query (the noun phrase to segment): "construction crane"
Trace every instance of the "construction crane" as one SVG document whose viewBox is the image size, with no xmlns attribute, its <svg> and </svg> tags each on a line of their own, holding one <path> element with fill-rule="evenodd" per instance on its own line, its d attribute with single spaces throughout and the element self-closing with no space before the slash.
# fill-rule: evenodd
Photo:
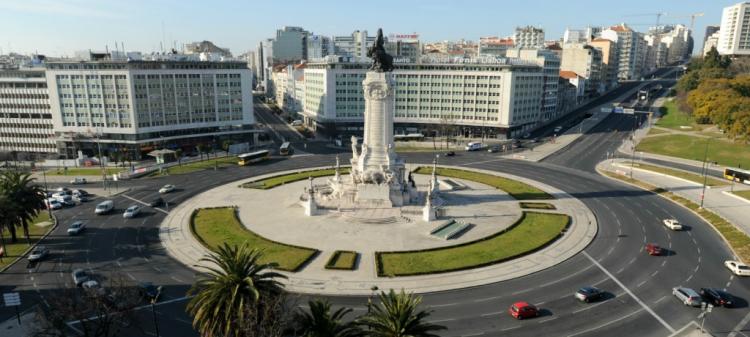
<svg viewBox="0 0 750 337">
<path fill-rule="evenodd" d="M 662 16 L 666 16 L 668 14 L 663 12 L 659 12 L 657 13 L 647 13 L 641 14 L 627 15 L 624 17 L 635 17 L 652 16 L 656 16 L 656 22 L 655 27 L 658 31 L 659 28 L 660 20 Z"/>
<path fill-rule="evenodd" d="M 701 17 L 705 15 L 705 14 L 701 12 L 702 13 L 694 13 L 689 15 L 685 15 L 671 16 L 669 17 L 680 18 L 685 18 L 689 17 L 690 19 L 690 30 L 693 31 L 694 31 L 694 27 L 695 21 L 697 17 Z"/>
</svg>

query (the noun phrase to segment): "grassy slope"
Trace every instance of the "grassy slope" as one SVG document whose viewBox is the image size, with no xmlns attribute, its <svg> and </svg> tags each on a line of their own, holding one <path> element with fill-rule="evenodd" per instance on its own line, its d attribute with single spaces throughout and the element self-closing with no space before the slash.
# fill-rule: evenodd
<svg viewBox="0 0 750 337">
<path fill-rule="evenodd" d="M 695 137 L 687 135 L 666 135 L 668 136 L 651 137 L 643 139 L 637 147 L 637 151 L 641 151 L 688 159 L 702 161 L 704 157 L 706 142 L 708 138 Z M 735 167 L 739 164 L 743 167 L 750 167 L 750 145 L 735 143 L 720 139 L 716 139 L 709 142 L 708 155 L 708 160 L 717 162 L 721 165 Z"/>
<path fill-rule="evenodd" d="M 5 241 L 5 253 L 0 264 L 0 268 L 4 267 L 20 257 L 20 254 L 24 253 L 29 247 L 24 236 L 22 228 L 18 227 L 17 230 L 18 243 L 10 243 L 10 233 L 5 229 L 2 234 Z M 33 224 L 45 221 L 53 222 L 49 218 L 47 210 L 41 210 L 37 216 L 29 226 L 29 233 L 32 245 L 39 241 L 40 238 L 53 228 L 52 226 L 40 227 Z"/>
<path fill-rule="evenodd" d="M 321 170 L 317 170 L 294 173 L 272 177 L 244 184 L 241 186 L 248 188 L 268 189 L 285 184 L 306 179 L 313 177 L 333 176 L 335 173 L 335 169 L 325 169 Z M 348 174 L 350 168 L 341 168 L 340 173 L 343 174 Z"/>
<path fill-rule="evenodd" d="M 656 172 L 680 178 L 700 184 L 703 184 L 704 180 L 704 177 L 700 175 L 680 170 L 674 169 L 653 165 L 646 164 L 642 163 L 637 163 L 633 166 L 646 170 Z M 709 177 L 706 181 L 706 186 L 726 186 L 731 182 Z"/>
<path fill-rule="evenodd" d="M 517 181 L 493 175 L 456 169 L 444 168 L 437 168 L 437 175 L 469 180 L 489 185 L 504 191 L 513 197 L 518 200 L 542 200 L 553 199 L 553 197 L 545 192 L 527 184 Z M 429 167 L 420 167 L 414 172 L 418 174 L 431 174 L 433 168 Z"/>
</svg>

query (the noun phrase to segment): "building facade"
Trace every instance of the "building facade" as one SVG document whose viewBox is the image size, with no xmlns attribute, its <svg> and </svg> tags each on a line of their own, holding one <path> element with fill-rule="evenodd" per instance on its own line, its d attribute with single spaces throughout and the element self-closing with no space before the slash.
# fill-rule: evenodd
<svg viewBox="0 0 750 337">
<path fill-rule="evenodd" d="M 582 77 L 586 80 L 586 85 L 584 93 L 584 97 L 593 97 L 603 92 L 605 88 L 601 80 L 602 76 L 602 51 L 595 47 L 585 43 L 568 43 L 563 45 L 562 57 L 560 67 L 560 71 L 570 71 Z"/>
<path fill-rule="evenodd" d="M 602 56 L 601 82 L 606 90 L 610 90 L 618 85 L 618 55 L 616 43 L 610 40 L 602 38 L 594 38 L 589 44 L 597 49 L 601 50 Z"/>
<path fill-rule="evenodd" d="M 624 24 L 620 24 L 602 31 L 601 37 L 612 41 L 617 44 L 618 61 L 618 79 L 623 80 L 632 80 L 639 79 L 643 74 L 643 70 L 647 53 L 647 44 L 642 33 L 637 32 Z"/>
<path fill-rule="evenodd" d="M 415 33 L 411 34 L 390 34 L 387 39 L 384 45 L 386 52 L 394 57 L 399 62 L 417 62 L 420 58 L 422 54 L 422 46 L 419 40 L 419 35 Z"/>
<path fill-rule="evenodd" d="M 517 48 L 508 50 L 506 54 L 508 58 L 515 58 L 535 63 L 543 69 L 543 95 L 541 96 L 540 115 L 538 120 L 542 122 L 555 119 L 559 116 L 557 106 L 557 98 L 558 80 L 560 69 L 560 58 L 555 51 L 539 49 L 525 49 Z"/>
<path fill-rule="evenodd" d="M 750 2 L 741 2 L 723 9 L 721 24 L 717 50 L 722 55 L 732 55 L 736 56 L 745 55 L 750 55 Z"/>
<path fill-rule="evenodd" d="M 106 61 L 86 62 L 57 62 L 47 63 L 46 79 L 48 83 L 53 124 L 59 153 L 73 158 L 79 150 L 90 156 L 96 156 L 100 146 L 107 153 L 113 151 L 124 151 L 137 158 L 157 147 L 180 148 L 192 152 L 197 144 L 214 144 L 225 139 L 252 142 L 255 134 L 251 87 L 252 73 L 243 62 Z"/>
<path fill-rule="evenodd" d="M 306 49 L 307 51 L 307 55 L 306 60 L 312 60 L 322 58 L 329 55 L 333 54 L 333 44 L 331 38 L 326 36 L 318 35 L 309 35 L 306 40 L 307 45 Z"/>
<path fill-rule="evenodd" d="M 309 32 L 300 27 L 285 26 L 276 31 L 276 36 L 272 41 L 272 56 L 273 64 L 280 63 L 294 63 L 307 58 L 307 38 L 310 34 Z"/>
<path fill-rule="evenodd" d="M 356 30 L 351 35 L 345 36 L 334 36 L 333 38 L 334 50 L 335 54 L 341 56 L 361 57 L 366 57 L 368 48 L 373 44 L 376 38 L 375 36 L 368 36 L 368 32 L 365 30 Z"/>
<path fill-rule="evenodd" d="M 17 159 L 37 159 L 55 156 L 57 151 L 54 139 L 53 124 L 47 85 L 44 69 L 20 69 L 15 67 L 11 69 L 0 69 L 0 152 L 15 153 Z"/>
<path fill-rule="evenodd" d="M 479 41 L 478 48 L 478 55 L 491 55 L 503 57 L 506 56 L 506 50 L 514 48 L 514 43 L 513 38 L 484 37 L 481 37 Z"/>
<path fill-rule="evenodd" d="M 520 48 L 543 48 L 545 44 L 545 36 L 544 29 L 531 26 L 527 26 L 523 27 L 517 27 L 515 30 L 514 36 L 513 38 L 515 47 Z"/>
</svg>

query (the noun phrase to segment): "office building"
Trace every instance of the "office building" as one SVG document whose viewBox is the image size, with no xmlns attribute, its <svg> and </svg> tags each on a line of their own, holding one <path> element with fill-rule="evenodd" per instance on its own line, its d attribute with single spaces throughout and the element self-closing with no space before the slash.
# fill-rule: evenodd
<svg viewBox="0 0 750 337">
<path fill-rule="evenodd" d="M 717 31 L 705 39 L 704 45 L 702 51 L 702 55 L 704 56 L 713 48 L 717 48 L 720 35 L 720 31 Z"/>
<path fill-rule="evenodd" d="M 618 61 L 618 79 L 623 80 L 628 80 L 639 79 L 643 74 L 643 70 L 647 53 L 647 44 L 642 34 L 633 30 L 625 24 L 618 24 L 602 31 L 601 37 L 612 41 L 617 44 Z"/>
<path fill-rule="evenodd" d="M 232 55 L 228 48 L 223 48 L 216 46 L 213 42 L 209 41 L 199 41 L 201 42 L 196 42 L 185 44 L 183 50 L 183 54 L 189 55 L 194 54 L 208 53 L 220 55 L 222 57 L 231 59 Z"/>
<path fill-rule="evenodd" d="M 601 78 L 601 83 L 606 91 L 616 87 L 618 84 L 618 58 L 617 45 L 613 41 L 602 38 L 595 38 L 588 44 L 600 50 L 602 54 L 602 68 L 600 72 Z"/>
<path fill-rule="evenodd" d="M 0 152 L 16 154 L 15 158 L 22 160 L 40 159 L 54 156 L 57 151 L 54 139 L 53 124 L 45 72 L 43 68 L 35 68 L 25 69 L 14 66 L 0 68 Z"/>
<path fill-rule="evenodd" d="M 326 36 L 318 35 L 311 35 L 306 38 L 307 48 L 306 46 L 307 54 L 306 59 L 309 60 L 319 59 L 329 55 L 333 54 L 333 44 L 331 38 Z"/>
<path fill-rule="evenodd" d="M 543 48 L 545 44 L 545 36 L 544 29 L 531 26 L 527 26 L 523 27 L 516 27 L 514 35 L 514 44 L 516 48 Z"/>
<path fill-rule="evenodd" d="M 276 31 L 276 36 L 271 42 L 273 64 L 282 63 L 295 63 L 307 58 L 307 38 L 310 34 L 309 32 L 300 27 L 285 26 Z"/>
<path fill-rule="evenodd" d="M 391 34 L 387 37 L 387 41 L 384 43 L 384 47 L 387 53 L 393 56 L 396 62 L 417 62 L 420 58 L 422 54 L 422 48 L 419 39 L 419 35 L 415 33 L 411 34 Z"/>
<path fill-rule="evenodd" d="M 179 148 L 193 153 L 197 144 L 211 145 L 226 140 L 254 142 L 256 134 L 251 92 L 252 73 L 245 62 L 122 61 L 102 60 L 86 62 L 48 62 L 46 72 L 54 129 L 59 154 L 73 158 L 79 150 L 89 156 L 96 156 L 100 145 L 105 156 L 112 151 L 124 151 L 137 158 L 158 147 Z"/>
<path fill-rule="evenodd" d="M 730 55 L 735 56 L 746 55 L 750 55 L 750 2 L 741 2 L 723 9 L 717 50 L 722 55 Z"/>
<path fill-rule="evenodd" d="M 333 36 L 334 53 L 337 55 L 342 56 L 358 57 L 363 58 L 367 56 L 367 51 L 374 42 L 376 38 L 375 36 L 368 36 L 368 32 L 365 30 L 356 30 L 351 35 L 345 36 Z"/>
<path fill-rule="evenodd" d="M 560 69 L 560 58 L 556 52 L 550 50 L 538 49 L 529 49 L 515 48 L 507 51 L 505 55 L 509 58 L 516 58 L 534 63 L 543 69 L 543 94 L 541 97 L 540 113 L 539 120 L 542 122 L 555 119 L 560 116 L 557 107 L 557 94 L 558 80 Z"/>
</svg>

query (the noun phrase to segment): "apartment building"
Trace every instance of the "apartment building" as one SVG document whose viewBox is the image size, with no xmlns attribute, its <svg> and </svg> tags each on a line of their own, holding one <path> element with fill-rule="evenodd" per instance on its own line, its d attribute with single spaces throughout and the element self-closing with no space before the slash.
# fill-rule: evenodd
<svg viewBox="0 0 750 337">
<path fill-rule="evenodd" d="M 26 68 L 11 67 L 0 69 L 0 152 L 16 154 L 18 159 L 37 159 L 53 157 L 57 151 L 54 139 L 53 123 L 44 68 Z"/>
</svg>

